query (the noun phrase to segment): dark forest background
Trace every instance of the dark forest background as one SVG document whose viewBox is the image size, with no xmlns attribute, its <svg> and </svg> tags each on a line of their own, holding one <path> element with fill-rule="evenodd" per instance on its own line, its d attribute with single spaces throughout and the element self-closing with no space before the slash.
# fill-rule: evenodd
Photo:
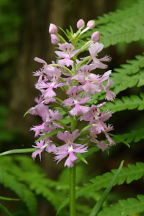
<svg viewBox="0 0 144 216">
<path fill-rule="evenodd" d="M 32 146 L 34 142 L 34 138 L 33 134 L 29 129 L 39 121 L 34 117 L 29 115 L 24 118 L 23 115 L 28 109 L 34 105 L 34 99 L 38 92 L 35 90 L 34 85 L 36 81 L 31 73 L 39 68 L 39 64 L 38 64 L 32 60 L 36 56 L 45 59 L 49 64 L 54 57 L 54 48 L 50 43 L 50 38 L 48 32 L 49 24 L 53 23 L 60 27 L 65 28 L 71 25 L 75 31 L 77 19 L 83 18 L 86 22 L 91 19 L 95 19 L 105 13 L 130 6 L 136 1 L 132 0 L 50 0 L 27 0 L 23 1 L 19 0 L 0 0 L 0 84 L 0 152 L 17 148 L 28 148 Z M 114 150 L 108 155 L 105 153 L 98 153 L 89 159 L 94 166 L 89 169 L 94 170 L 98 163 L 98 169 L 105 171 L 111 168 L 117 167 L 121 159 L 125 159 L 125 163 L 143 159 L 144 153 L 141 151 L 143 143 L 140 143 L 139 147 L 133 145 L 130 149 L 122 145 L 114 148 Z M 132 59 L 136 55 L 143 51 L 144 45 L 142 42 L 134 42 L 129 45 L 121 44 L 107 48 L 105 52 L 113 58 L 109 66 L 109 70 L 119 66 L 120 64 L 125 63 L 125 59 Z M 112 121 L 114 122 L 115 131 L 123 131 L 131 126 L 132 122 L 139 117 L 136 111 L 126 111 L 124 115 L 120 112 L 113 117 Z M 56 179 L 61 170 L 62 166 L 57 166 L 49 154 L 43 154 L 43 158 L 40 165 L 49 177 Z M 44 202 L 40 208 L 40 216 L 44 216 L 48 205 Z M 134 185 L 133 190 L 144 190 L 143 186 L 139 185 Z M 0 191 L 6 191 L 6 188 L 1 188 Z M 127 96 L 127 91 L 122 93 Z M 130 193 L 132 190 L 130 187 Z"/>
</svg>

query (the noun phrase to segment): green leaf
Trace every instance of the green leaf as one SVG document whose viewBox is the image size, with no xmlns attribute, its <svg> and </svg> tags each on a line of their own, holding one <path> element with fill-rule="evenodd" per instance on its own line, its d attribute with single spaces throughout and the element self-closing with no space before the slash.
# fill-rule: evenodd
<svg viewBox="0 0 144 216">
<path fill-rule="evenodd" d="M 30 110 L 29 108 L 24 114 L 24 118 L 28 113 L 29 115 Z"/>
<path fill-rule="evenodd" d="M 30 153 L 35 151 L 35 149 L 33 148 L 29 148 L 25 149 L 15 149 L 7 151 L 0 153 L 0 157 L 1 156 L 12 154 L 26 153 Z"/>
<path fill-rule="evenodd" d="M 19 194 L 23 195 L 20 188 L 19 183 L 23 185 L 23 193 L 25 193 L 25 187 L 31 193 L 38 194 L 36 195 L 40 195 L 43 197 L 53 205 L 56 210 L 58 205 L 59 205 L 60 201 L 63 196 L 64 192 L 64 191 L 68 189 L 64 187 L 66 185 L 60 184 L 60 183 L 46 177 L 44 172 L 43 171 L 35 162 L 31 157 L 25 156 L 17 156 L 9 157 L 11 156 L 0 157 L 0 168 L 1 166 L 3 172 L 7 174 L 7 182 L 5 182 L 5 187 L 7 183 L 8 184 L 10 185 L 6 186 L 11 189 L 25 202 L 20 196 Z M 16 183 L 11 185 L 11 178 L 9 178 L 9 176 L 14 178 L 16 182 Z M 27 197 L 27 202 L 31 202 L 30 201 Z M 18 184 L 18 188 L 14 186 Z M 4 185 L 3 181 L 1 183 Z M 11 166 L 8 165 L 11 164 Z"/>
<path fill-rule="evenodd" d="M 80 160 L 87 165 L 88 165 L 88 163 L 86 159 L 80 154 L 76 154 L 76 155 L 79 159 Z"/>
<path fill-rule="evenodd" d="M 96 204 L 92 210 L 90 214 L 90 216 L 97 216 L 97 215 L 101 208 L 103 204 L 111 190 L 118 176 L 121 171 L 124 161 L 123 160 L 120 164 L 120 165 L 112 179 L 105 190 L 101 198 Z"/>
<path fill-rule="evenodd" d="M 131 110 L 135 109 L 142 110 L 144 109 L 144 95 L 142 92 L 139 96 L 136 95 L 132 95 L 128 97 L 129 96 L 124 96 L 120 99 L 116 98 L 113 102 L 109 102 L 104 106 L 102 110 L 106 111 L 107 110 L 114 112 L 116 112 L 126 110 Z"/>
<path fill-rule="evenodd" d="M 91 31 L 89 31 L 83 35 L 83 38 L 85 38 L 90 41 L 90 37 L 93 31 L 100 31 L 101 37 L 100 43 L 101 42 L 103 43 L 105 47 L 108 47 L 112 45 L 115 45 L 122 42 L 129 43 L 133 42 L 134 41 L 138 41 L 142 39 L 144 39 L 144 20 L 143 18 L 144 4 L 143 0 L 139 0 L 130 7 L 129 7 L 124 10 L 120 10 L 113 12 L 111 12 L 100 17 L 96 20 L 96 28 Z"/>
<path fill-rule="evenodd" d="M 114 140 L 116 143 L 116 144 L 121 143 L 127 143 L 125 144 L 129 145 L 129 143 L 135 142 L 135 143 L 140 141 L 140 140 L 144 139 L 144 128 L 138 128 L 140 129 L 136 129 L 131 131 L 127 133 L 116 135 L 112 135 Z"/>
<path fill-rule="evenodd" d="M 17 179 L 13 176 L 4 171 L 5 170 L 0 169 L 0 183 L 4 185 L 6 187 L 14 191 L 21 199 L 26 205 L 30 213 L 30 215 L 35 216 L 36 214 L 36 210 L 37 202 L 35 197 L 33 193 L 23 184 L 17 181 Z"/>
<path fill-rule="evenodd" d="M 98 215 L 99 216 L 125 216 L 137 214 L 143 212 L 144 212 L 144 196 L 142 195 L 138 195 L 137 198 L 129 198 L 125 200 L 119 200 L 118 203 L 114 204 L 104 208 Z"/>
<path fill-rule="evenodd" d="M 19 201 L 21 199 L 11 198 L 0 196 L 0 200 L 11 201 Z"/>
<path fill-rule="evenodd" d="M 79 190 L 77 193 L 77 197 L 85 196 L 86 193 L 92 191 L 98 191 L 102 189 L 107 187 L 108 183 L 112 181 L 113 178 L 116 173 L 117 170 L 113 169 L 115 170 L 111 170 L 111 172 L 108 172 L 94 178 L 89 181 L 92 183 L 88 183 L 83 186 L 84 187 L 79 188 Z M 119 175 L 116 180 L 114 184 L 115 185 L 120 185 L 124 183 L 125 182 L 128 184 L 135 180 L 137 180 L 144 176 L 144 163 L 136 163 L 136 165 L 132 164 L 129 164 L 128 167 L 123 167 L 120 174 Z"/>
</svg>

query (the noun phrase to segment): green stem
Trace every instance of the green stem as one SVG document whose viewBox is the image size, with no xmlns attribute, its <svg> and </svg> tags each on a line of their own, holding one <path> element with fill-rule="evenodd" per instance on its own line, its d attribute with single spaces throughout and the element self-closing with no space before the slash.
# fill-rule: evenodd
<svg viewBox="0 0 144 216">
<path fill-rule="evenodd" d="M 76 178 L 76 166 L 71 167 L 73 168 L 69 168 L 70 170 L 70 176 L 69 174 L 70 178 L 70 216 L 76 216 L 76 212 L 75 197 L 75 192 Z"/>
</svg>

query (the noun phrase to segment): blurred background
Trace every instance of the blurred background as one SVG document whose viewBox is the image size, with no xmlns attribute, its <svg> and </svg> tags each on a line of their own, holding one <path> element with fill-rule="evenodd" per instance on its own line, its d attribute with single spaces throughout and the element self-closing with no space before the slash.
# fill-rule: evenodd
<svg viewBox="0 0 144 216">
<path fill-rule="evenodd" d="M 29 115 L 24 118 L 23 115 L 30 107 L 34 106 L 34 99 L 38 93 L 34 87 L 36 80 L 32 73 L 41 66 L 32 60 L 36 56 L 45 59 L 49 64 L 54 57 L 54 48 L 50 43 L 50 38 L 48 32 L 49 24 L 53 23 L 60 27 L 65 28 L 71 25 L 75 31 L 76 29 L 76 22 L 81 18 L 85 20 L 86 22 L 91 19 L 95 19 L 105 13 L 130 6 L 136 1 L 132 0 L 74 0 L 27 0 L 23 1 L 19 0 L 0 0 L 0 86 L 0 152 L 17 148 L 28 148 L 32 146 L 34 142 L 34 134 L 29 131 L 31 126 L 37 124 L 37 118 Z M 143 152 L 144 148 L 142 143 L 133 145 L 131 149 L 121 145 L 113 149 L 109 155 L 106 153 L 98 153 L 89 159 L 91 166 L 89 173 L 95 170 L 95 166 L 98 167 L 98 172 L 103 172 L 113 168 L 117 167 L 121 160 L 125 158 L 125 163 L 143 160 Z M 134 42 L 130 44 L 120 44 L 106 49 L 105 52 L 113 58 L 109 65 L 109 69 L 117 68 L 128 59 L 133 59 L 135 55 L 142 53 L 144 46 L 143 42 Z M 115 114 L 111 120 L 114 125 L 115 133 L 124 132 L 128 128 L 132 127 L 135 121 L 140 122 L 139 124 L 143 124 L 143 114 L 136 111 L 127 111 Z M 61 165 L 57 166 L 49 154 L 43 154 L 43 158 L 40 165 L 45 171 L 47 176 L 54 179 L 57 179 L 62 167 Z M 45 216 L 47 211 L 47 204 L 43 200 L 43 205 L 39 209 L 39 216 Z M 133 190 L 144 192 L 144 186 L 140 185 L 132 186 L 128 189 L 131 194 Z M 2 190 L 4 195 L 6 191 L 6 188 L 1 188 L 0 193 Z M 122 95 L 127 95 L 129 90 L 122 92 Z M 137 92 L 137 89 L 133 89 L 132 92 Z"/>
</svg>

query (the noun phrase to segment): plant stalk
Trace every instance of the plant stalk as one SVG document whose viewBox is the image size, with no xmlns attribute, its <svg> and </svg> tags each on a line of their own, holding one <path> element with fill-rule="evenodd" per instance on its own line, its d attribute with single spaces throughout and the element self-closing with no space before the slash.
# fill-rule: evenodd
<svg viewBox="0 0 144 216">
<path fill-rule="evenodd" d="M 70 216 L 76 216 L 76 208 L 75 197 L 75 193 L 76 179 L 76 166 L 75 164 L 72 168 L 68 168 L 70 169 L 70 176 L 69 174 L 70 178 Z"/>
</svg>

